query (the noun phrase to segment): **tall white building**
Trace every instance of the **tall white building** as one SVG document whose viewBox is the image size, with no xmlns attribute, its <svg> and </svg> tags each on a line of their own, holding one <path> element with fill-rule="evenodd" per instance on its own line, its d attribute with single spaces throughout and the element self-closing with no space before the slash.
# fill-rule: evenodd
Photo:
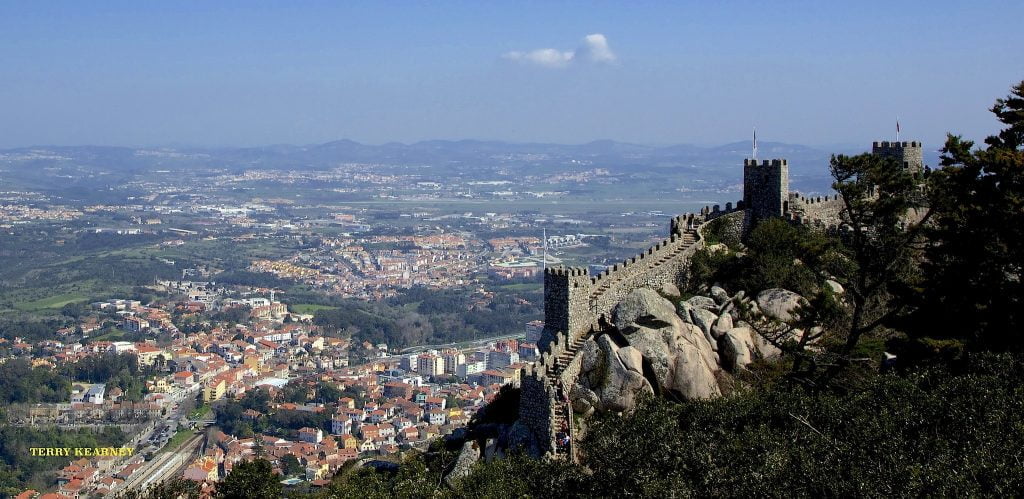
<svg viewBox="0 0 1024 499">
<path fill-rule="evenodd" d="M 410 354 L 401 357 L 400 364 L 400 368 L 406 371 L 414 371 L 418 370 L 418 360 L 419 354 Z"/>
<path fill-rule="evenodd" d="M 466 363 L 466 356 L 458 351 L 446 353 L 443 357 L 444 365 L 444 373 L 449 374 L 455 374 L 458 366 Z"/>
<path fill-rule="evenodd" d="M 444 360 L 442 357 L 432 354 L 426 354 L 420 356 L 417 361 L 417 372 L 425 376 L 434 376 L 444 374 Z"/>
<path fill-rule="evenodd" d="M 463 378 L 467 378 L 482 372 L 486 369 L 486 363 L 483 361 L 470 361 L 458 366 L 456 370 L 456 375 Z"/>
<path fill-rule="evenodd" d="M 501 369 L 515 363 L 519 363 L 519 356 L 517 352 L 511 352 L 493 351 L 488 353 L 487 360 L 487 369 Z"/>
</svg>

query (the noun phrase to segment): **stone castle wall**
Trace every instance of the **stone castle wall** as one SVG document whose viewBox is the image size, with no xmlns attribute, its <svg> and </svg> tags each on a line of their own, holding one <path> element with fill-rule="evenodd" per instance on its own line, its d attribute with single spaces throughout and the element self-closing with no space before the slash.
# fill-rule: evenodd
<svg viewBox="0 0 1024 499">
<path fill-rule="evenodd" d="M 521 381 L 521 395 L 519 409 L 519 420 L 530 432 L 538 442 L 541 452 L 547 452 L 552 446 L 555 438 L 551 423 L 554 417 L 552 402 L 555 398 L 551 384 L 543 374 L 535 375 L 524 372 Z"/>
<path fill-rule="evenodd" d="M 872 154 L 895 159 L 905 168 L 917 173 L 923 172 L 924 165 L 923 160 L 923 150 L 922 143 L 917 141 L 901 142 L 875 141 L 872 145 Z"/>
<path fill-rule="evenodd" d="M 610 322 L 612 308 L 631 291 L 645 287 L 656 289 L 667 283 L 683 285 L 692 255 L 704 245 L 696 232 L 698 225 L 722 216 L 742 210 L 742 201 L 734 208 L 732 203 L 727 203 L 724 211 L 717 205 L 705 208 L 701 213 L 677 216 L 670 221 L 669 236 L 640 254 L 613 265 L 593 277 L 585 267 L 554 267 L 545 270 L 545 325 L 539 345 L 542 351 L 548 351 L 558 332 L 566 332 L 565 341 L 569 343 L 590 331 L 602 318 Z"/>
<path fill-rule="evenodd" d="M 819 197 L 805 197 L 796 193 L 791 193 L 789 199 L 786 214 L 786 218 L 796 223 L 813 225 L 825 227 L 836 227 L 842 222 L 842 213 L 845 208 L 845 204 L 839 195 Z"/>
<path fill-rule="evenodd" d="M 670 221 L 670 236 L 640 254 L 610 267 L 593 277 L 584 267 L 554 267 L 545 270 L 545 328 L 540 342 L 541 358 L 522 370 L 521 377 L 522 392 L 519 413 L 520 421 L 532 432 L 543 453 L 555 448 L 553 423 L 557 386 L 571 387 L 582 368 L 582 356 L 570 347 L 581 338 L 601 326 L 600 319 L 610 324 L 614 307 L 629 293 L 640 288 L 659 288 L 665 283 L 684 284 L 691 256 L 705 246 L 701 230 L 711 220 L 727 216 L 742 221 L 744 212 L 741 201 L 735 208 L 728 202 L 724 211 L 718 206 L 705 208 L 701 213 L 677 216 Z M 557 360 L 564 355 L 572 358 L 560 366 Z"/>
<path fill-rule="evenodd" d="M 585 267 L 558 267 L 545 270 L 545 325 L 540 342 L 541 359 L 522 371 L 522 401 L 520 405 L 520 420 L 536 438 L 542 454 L 555 450 L 553 423 L 555 419 L 559 388 L 572 386 L 581 369 L 582 357 L 574 348 L 582 337 L 612 322 L 612 310 L 628 293 L 640 288 L 658 289 L 666 283 L 684 285 L 692 255 L 705 246 L 702 231 L 707 223 L 719 217 L 728 217 L 730 230 L 744 233 L 760 220 L 772 217 L 782 217 L 792 222 L 829 228 L 839 226 L 845 205 L 839 196 L 807 197 L 789 192 L 788 163 L 785 159 L 763 160 L 744 160 L 744 199 L 734 207 L 729 202 L 722 211 L 718 206 L 706 208 L 699 213 L 679 216 L 671 219 L 668 237 L 636 256 L 611 266 L 597 275 L 591 275 Z M 907 168 L 923 168 L 921 143 L 917 142 L 875 142 L 872 153 L 897 158 Z"/>
</svg>

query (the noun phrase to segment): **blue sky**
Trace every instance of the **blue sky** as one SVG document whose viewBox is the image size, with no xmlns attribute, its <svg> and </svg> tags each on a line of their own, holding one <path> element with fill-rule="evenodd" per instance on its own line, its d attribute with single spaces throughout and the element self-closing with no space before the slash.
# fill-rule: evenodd
<svg viewBox="0 0 1024 499">
<path fill-rule="evenodd" d="M 426 2 L 0 2 L 0 148 L 33 145 L 256 145 L 280 143 L 308 144 L 344 138 L 370 143 L 464 138 L 573 143 L 610 139 L 649 144 L 718 144 L 747 138 L 755 125 L 761 139 L 815 145 L 866 144 L 875 139 L 892 139 L 897 114 L 907 138 L 938 147 L 948 130 L 978 139 L 999 128 L 986 109 L 1024 77 L 1024 2 Z"/>
</svg>

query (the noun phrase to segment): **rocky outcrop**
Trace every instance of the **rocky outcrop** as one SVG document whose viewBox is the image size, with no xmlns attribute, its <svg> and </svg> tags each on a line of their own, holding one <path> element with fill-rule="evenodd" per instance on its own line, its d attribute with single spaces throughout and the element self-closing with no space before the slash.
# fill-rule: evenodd
<svg viewBox="0 0 1024 499">
<path fill-rule="evenodd" d="M 569 389 L 573 412 L 588 416 L 594 412 L 622 412 L 632 410 L 639 398 L 646 394 L 660 394 L 689 399 L 703 399 L 721 396 L 719 371 L 743 369 L 757 359 L 778 357 L 782 352 L 742 320 L 751 312 L 756 316 L 764 309 L 769 317 L 784 320 L 795 319 L 795 309 L 805 301 L 798 294 L 782 289 L 772 289 L 759 293 L 756 300 L 745 297 L 742 291 L 731 297 L 723 288 L 715 286 L 711 292 L 712 297 L 696 296 L 679 302 L 677 307 L 652 289 L 638 289 L 627 295 L 613 310 L 612 324 L 616 331 L 587 339 L 582 346 L 580 374 Z"/>
<path fill-rule="evenodd" d="M 758 294 L 756 302 L 760 311 L 767 316 L 776 319 L 783 321 L 789 321 L 797 318 L 795 311 L 800 306 L 806 303 L 804 299 L 798 294 L 781 288 L 772 288 L 765 290 Z"/>
<path fill-rule="evenodd" d="M 730 298 L 726 290 L 718 286 L 712 286 L 710 289 L 711 298 L 718 304 L 721 305 L 725 304 Z"/>
<path fill-rule="evenodd" d="M 613 322 L 618 332 L 621 345 L 612 340 L 610 335 L 601 335 L 587 340 L 581 348 L 581 374 L 569 393 L 575 413 L 589 414 L 596 410 L 618 412 L 631 410 L 640 396 L 657 392 L 690 399 L 709 398 L 722 394 L 716 380 L 716 373 L 720 369 L 716 347 L 709 341 L 710 333 L 678 316 L 671 302 L 649 289 L 640 289 L 632 292 L 615 308 Z M 706 327 L 710 328 L 716 316 L 704 308 L 693 308 L 709 321 Z"/>
<path fill-rule="evenodd" d="M 721 339 L 720 353 L 724 367 L 733 371 L 751 364 L 755 358 L 772 358 L 782 354 L 780 350 L 765 340 L 748 326 L 741 326 L 730 329 Z"/>
<path fill-rule="evenodd" d="M 829 288 L 832 293 L 836 295 L 840 295 L 844 294 L 845 290 L 841 284 L 834 280 L 829 279 L 825 281 L 825 285 Z"/>
<path fill-rule="evenodd" d="M 733 317 L 728 311 L 724 311 L 717 319 L 711 330 L 712 335 L 716 340 L 720 338 L 731 329 L 734 327 Z"/>
<path fill-rule="evenodd" d="M 672 304 L 652 290 L 641 288 L 630 293 L 616 306 L 613 312 L 613 323 L 620 332 L 627 333 L 633 328 L 642 327 L 657 329 L 671 325 L 672 321 L 678 321 L 679 319 Z"/>
<path fill-rule="evenodd" d="M 450 486 L 460 479 L 469 475 L 472 467 L 480 458 L 481 452 L 477 442 L 470 440 L 464 443 L 453 468 L 444 479 Z"/>
<path fill-rule="evenodd" d="M 661 286 L 660 290 L 659 290 L 661 294 L 677 298 L 681 296 L 681 292 L 675 284 L 671 283 L 666 283 Z"/>
<path fill-rule="evenodd" d="M 631 347 L 619 348 L 608 335 L 602 335 L 595 340 L 591 339 L 583 345 L 581 374 L 569 391 L 574 412 L 588 416 L 596 410 L 604 412 L 622 412 L 631 410 L 641 395 L 654 393 L 650 383 L 643 377 L 641 351 Z"/>
<path fill-rule="evenodd" d="M 573 412 L 587 416 L 595 412 L 627 412 L 636 407 L 637 400 L 645 394 L 657 393 L 683 399 L 709 399 L 721 396 L 720 371 L 737 371 L 758 360 L 778 357 L 782 352 L 743 320 L 759 317 L 764 309 L 766 317 L 784 321 L 795 319 L 797 307 L 806 302 L 799 294 L 782 289 L 769 289 L 758 294 L 756 299 L 747 298 L 742 291 L 730 296 L 725 289 L 715 286 L 709 296 L 693 296 L 678 303 L 678 308 L 661 295 L 667 290 L 636 289 L 614 307 L 611 320 L 614 331 L 588 338 L 581 347 L 581 372 L 568 391 Z"/>
</svg>

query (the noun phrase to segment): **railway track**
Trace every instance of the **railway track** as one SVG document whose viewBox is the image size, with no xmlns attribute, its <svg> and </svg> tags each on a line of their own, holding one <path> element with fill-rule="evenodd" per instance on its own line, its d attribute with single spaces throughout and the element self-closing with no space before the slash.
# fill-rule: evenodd
<svg viewBox="0 0 1024 499">
<path fill-rule="evenodd" d="M 188 465 L 200 449 L 204 440 L 204 433 L 199 433 L 185 441 L 176 449 L 161 453 L 148 462 L 146 467 L 130 480 L 124 484 L 121 490 L 142 490 L 151 485 L 172 477 L 179 471 Z"/>
</svg>

